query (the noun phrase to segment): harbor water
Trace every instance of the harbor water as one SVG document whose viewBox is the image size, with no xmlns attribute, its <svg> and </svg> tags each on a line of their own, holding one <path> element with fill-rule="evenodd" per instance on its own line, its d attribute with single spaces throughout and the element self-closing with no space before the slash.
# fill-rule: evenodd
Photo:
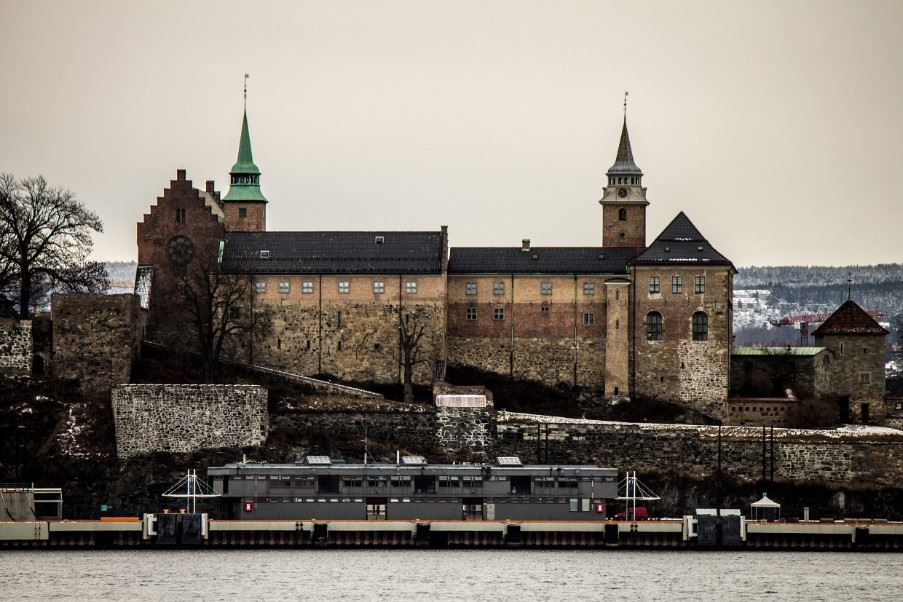
<svg viewBox="0 0 903 602">
<path fill-rule="evenodd" d="M 0 550 L 0 587 L 6 600 L 411 600 L 626 600 L 899 600 L 903 585 L 899 553 L 716 552 L 659 551 L 409 550 L 228 550 L 180 551 L 146 550 L 84 551 Z"/>
</svg>

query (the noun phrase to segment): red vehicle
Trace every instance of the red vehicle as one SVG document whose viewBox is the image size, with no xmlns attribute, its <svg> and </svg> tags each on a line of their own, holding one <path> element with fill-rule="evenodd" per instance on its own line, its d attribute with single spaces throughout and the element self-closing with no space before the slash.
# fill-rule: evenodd
<svg viewBox="0 0 903 602">
<path fill-rule="evenodd" d="M 635 510 L 635 517 L 629 517 L 627 510 L 615 514 L 614 519 L 617 520 L 646 520 L 649 518 L 649 514 L 647 508 L 643 506 L 637 506 Z M 632 515 L 632 508 L 630 513 Z"/>
</svg>

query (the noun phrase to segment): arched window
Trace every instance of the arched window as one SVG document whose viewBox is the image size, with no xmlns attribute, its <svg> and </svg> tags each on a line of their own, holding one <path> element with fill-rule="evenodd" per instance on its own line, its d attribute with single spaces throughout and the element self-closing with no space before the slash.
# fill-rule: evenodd
<svg viewBox="0 0 903 602">
<path fill-rule="evenodd" d="M 646 339 L 650 341 L 663 340 L 663 320 L 662 315 L 658 312 L 653 311 L 648 313 L 646 319 Z"/>
<path fill-rule="evenodd" d="M 627 219 L 627 212 L 626 208 L 620 208 L 618 211 L 618 217 L 619 221 L 626 221 Z"/>
<path fill-rule="evenodd" d="M 704 312 L 694 312 L 692 319 L 692 337 L 694 341 L 705 341 L 708 337 L 708 315 Z"/>
</svg>

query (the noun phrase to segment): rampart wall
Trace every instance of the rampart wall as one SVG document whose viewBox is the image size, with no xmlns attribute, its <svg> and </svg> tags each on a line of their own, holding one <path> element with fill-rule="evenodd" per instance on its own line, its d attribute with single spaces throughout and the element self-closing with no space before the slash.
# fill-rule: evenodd
<svg viewBox="0 0 903 602">
<path fill-rule="evenodd" d="M 535 421 L 518 415 L 501 414 L 496 427 L 495 451 L 497 455 L 519 455 L 524 462 L 599 463 L 624 470 L 685 472 L 701 476 L 714 476 L 718 461 L 718 427 L 706 426 L 617 423 L 578 421 L 552 423 Z M 775 428 L 773 443 L 770 430 L 766 430 L 763 448 L 763 429 L 755 427 L 721 427 L 722 471 L 735 478 L 754 480 L 762 477 L 764 456 L 766 474 L 777 479 L 824 482 L 848 485 L 854 482 L 867 485 L 898 487 L 903 483 L 903 433 L 898 435 L 885 431 L 867 431 L 857 432 L 781 429 Z"/>
<path fill-rule="evenodd" d="M 206 448 L 258 446 L 264 443 L 268 435 L 269 421 L 266 390 L 256 385 L 188 385 L 166 384 L 130 384 L 117 386 L 111 391 L 117 446 L 117 455 L 121 458 L 153 452 L 191 452 Z"/>
<path fill-rule="evenodd" d="M 0 373 L 11 375 L 29 375 L 31 370 L 32 352 L 32 321 L 25 320 L 5 319 L 0 319 Z"/>
</svg>

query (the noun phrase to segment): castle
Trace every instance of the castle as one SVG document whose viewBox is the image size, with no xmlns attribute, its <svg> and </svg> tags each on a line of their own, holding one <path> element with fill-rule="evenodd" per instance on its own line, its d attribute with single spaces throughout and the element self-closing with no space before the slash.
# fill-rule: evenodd
<svg viewBox="0 0 903 602">
<path fill-rule="evenodd" d="M 449 248 L 448 228 L 422 231 L 268 231 L 266 198 L 262 192 L 245 110 L 236 162 L 231 169 L 229 193 L 222 197 L 211 180 L 197 189 L 181 170 L 138 225 L 138 287 L 148 311 L 148 338 L 166 342 L 186 333 L 170 301 L 179 293 L 180 276 L 194 266 L 248 280 L 254 291 L 246 311 L 266 317 L 256 336 L 250 330 L 228 351 L 245 361 L 307 375 L 322 374 L 359 382 L 401 383 L 408 369 L 415 382 L 426 384 L 443 379 L 448 366 L 464 366 L 552 385 L 563 383 L 613 396 L 619 395 L 674 400 L 703 411 L 713 411 L 727 397 L 732 330 L 732 262 L 717 251 L 682 211 L 650 244 L 646 239 L 647 198 L 641 170 L 635 162 L 625 118 L 614 164 L 608 169 L 601 199 L 601 245 L 584 247 L 533 247 L 527 239 L 518 247 Z"/>
</svg>

